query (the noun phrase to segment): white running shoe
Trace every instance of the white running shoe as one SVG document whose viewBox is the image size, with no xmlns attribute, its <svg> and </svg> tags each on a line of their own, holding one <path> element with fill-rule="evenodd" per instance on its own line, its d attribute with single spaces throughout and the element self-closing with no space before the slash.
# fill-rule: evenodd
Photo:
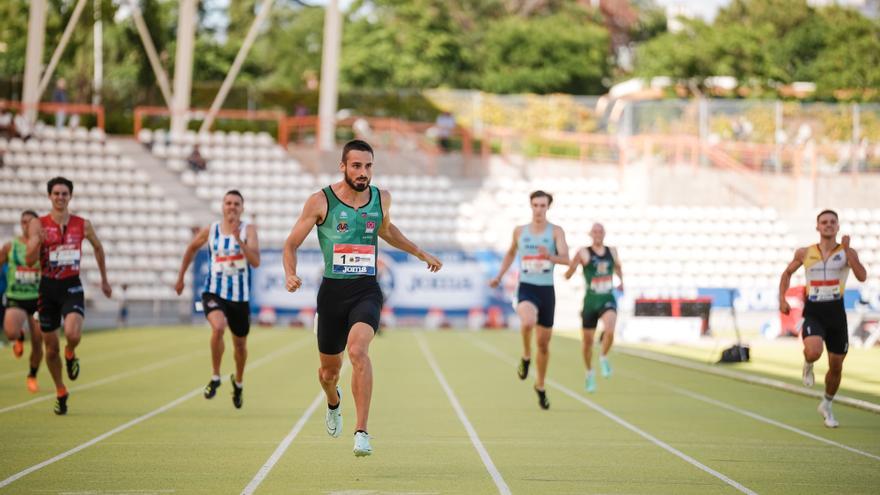
<svg viewBox="0 0 880 495">
<path fill-rule="evenodd" d="M 803 368 L 803 375 L 802 373 L 803 380 L 803 384 L 807 387 L 811 387 L 815 384 L 815 379 L 813 371 L 813 363 L 805 362 Z"/>
<path fill-rule="evenodd" d="M 335 409 L 331 409 L 328 407 L 326 414 L 325 420 L 327 432 L 331 437 L 338 438 L 341 434 L 343 427 L 343 423 L 341 405 L 341 390 L 337 385 L 336 389 L 339 399 L 338 407 Z"/>
<path fill-rule="evenodd" d="M 824 425 L 829 428 L 836 428 L 839 426 L 839 422 L 835 418 L 832 411 L 832 405 L 831 401 L 823 399 L 820 403 L 817 409 L 819 413 L 823 416 L 824 420 Z"/>
<path fill-rule="evenodd" d="M 372 448 L 370 442 L 370 437 L 367 433 L 359 431 L 355 433 L 354 440 L 354 445 L 353 452 L 356 457 L 361 457 L 368 456 L 372 454 Z"/>
</svg>

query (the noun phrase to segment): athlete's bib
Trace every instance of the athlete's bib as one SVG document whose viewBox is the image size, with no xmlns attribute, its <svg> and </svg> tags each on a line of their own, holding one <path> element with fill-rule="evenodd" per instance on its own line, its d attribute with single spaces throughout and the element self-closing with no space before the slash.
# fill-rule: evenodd
<svg viewBox="0 0 880 495">
<path fill-rule="evenodd" d="M 62 244 L 60 245 L 53 246 L 49 252 L 49 262 L 51 267 L 74 267 L 79 265 L 81 257 L 81 252 L 78 245 L 72 244 Z"/>
<path fill-rule="evenodd" d="M 236 255 L 220 256 L 215 256 L 213 260 L 213 265 L 216 273 L 219 273 L 228 276 L 237 275 L 243 272 L 247 269 L 247 261 L 244 254 L 234 254 Z"/>
<path fill-rule="evenodd" d="M 612 291 L 613 280 L 612 276 L 602 276 L 600 277 L 593 277 L 590 283 L 590 290 L 596 293 L 608 293 Z"/>
<path fill-rule="evenodd" d="M 40 275 L 40 269 L 36 268 L 30 268 L 22 266 L 17 266 L 14 273 L 14 279 L 16 284 L 23 285 L 33 285 L 39 283 Z"/>
<path fill-rule="evenodd" d="M 524 274 L 534 274 L 547 273 L 551 271 L 553 266 L 552 262 L 545 256 L 539 255 L 524 255 L 521 260 L 521 269 Z"/>
<path fill-rule="evenodd" d="M 353 244 L 333 244 L 332 273 L 336 274 L 376 276 L 376 247 L 371 245 Z"/>
<path fill-rule="evenodd" d="M 809 283 L 807 295 L 809 301 L 820 302 L 836 300 L 841 298 L 841 285 L 839 280 L 814 280 Z"/>
</svg>

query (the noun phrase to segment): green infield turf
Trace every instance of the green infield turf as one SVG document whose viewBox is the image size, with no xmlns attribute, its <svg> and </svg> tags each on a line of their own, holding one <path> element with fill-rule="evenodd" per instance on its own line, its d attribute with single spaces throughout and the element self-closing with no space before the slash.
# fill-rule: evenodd
<svg viewBox="0 0 880 495">
<path fill-rule="evenodd" d="M 579 342 L 561 336 L 552 340 L 547 389 L 552 408 L 541 411 L 533 389 L 534 367 L 524 382 L 515 373 L 521 346 L 518 332 L 387 331 L 373 341 L 371 352 L 375 380 L 369 426 L 374 454 L 360 459 L 352 454 L 355 411 L 350 391 L 351 367 L 342 369 L 344 431 L 341 438 L 329 438 L 324 427 L 325 402 L 317 382 L 318 360 L 314 334 L 301 330 L 254 328 L 249 339 L 249 367 L 245 376 L 244 407 L 233 408 L 228 374 L 233 370 L 231 343 L 227 343 L 222 386 L 213 400 L 204 400 L 201 392 L 210 375 L 207 327 L 129 329 L 86 334 L 78 351 L 82 370 L 78 381 L 67 384 L 71 393 L 68 416 L 54 416 L 51 381 L 44 363 L 39 374 L 41 392 L 33 395 L 25 390 L 26 358 L 15 360 L 9 347 L 0 349 L 0 492 L 44 494 L 130 494 L 245 493 L 377 495 L 390 494 L 780 493 L 785 494 L 876 493 L 880 484 L 880 415 L 836 404 L 840 429 L 825 429 L 817 412 L 815 399 L 620 353 L 612 353 L 613 376 L 599 379 L 596 394 L 586 394 Z M 876 377 L 876 364 L 853 372 L 860 377 Z M 868 389 L 861 396 L 880 402 Z"/>
</svg>

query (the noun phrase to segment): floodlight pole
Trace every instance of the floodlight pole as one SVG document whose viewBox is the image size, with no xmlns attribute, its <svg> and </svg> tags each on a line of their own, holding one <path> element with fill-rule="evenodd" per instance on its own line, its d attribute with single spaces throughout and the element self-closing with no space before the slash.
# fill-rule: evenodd
<svg viewBox="0 0 880 495">
<path fill-rule="evenodd" d="M 32 122 L 36 121 L 38 103 L 40 99 L 39 86 L 44 44 L 46 20 L 48 7 L 47 0 L 31 0 L 29 9 L 28 28 L 28 35 L 26 51 L 26 57 L 22 93 L 23 113 L 27 121 Z"/>
<path fill-rule="evenodd" d="M 217 113 L 222 106 L 255 40 L 263 23 L 270 13 L 274 0 L 263 0 L 259 12 L 257 16 L 251 25 L 245 39 L 210 108 L 201 125 L 199 132 L 209 132 Z"/>
<path fill-rule="evenodd" d="M 130 0 L 128 4 L 131 9 L 134 22 L 140 37 L 161 93 L 168 108 L 172 109 L 173 98 L 167 74 L 163 68 L 159 59 L 156 49 L 136 0 Z"/>
<path fill-rule="evenodd" d="M 103 83 L 103 30 L 101 13 L 101 0 L 93 0 L 94 22 L 93 28 L 94 66 L 93 89 L 92 103 L 96 105 L 101 104 L 101 94 Z"/>
<path fill-rule="evenodd" d="M 82 13 L 86 4 L 86 0 L 78 0 L 70 19 L 62 35 L 62 37 L 51 58 L 49 64 L 44 72 L 40 81 L 38 92 L 36 96 L 38 102 L 41 96 L 45 91 L 48 86 L 49 82 L 72 35 L 72 33 Z"/>
<path fill-rule="evenodd" d="M 335 117 L 338 101 L 338 83 L 339 59 L 341 48 L 341 38 L 342 20 L 338 5 L 338 0 L 328 0 L 325 12 L 324 32 L 319 97 L 319 150 L 324 151 L 332 151 L 335 145 Z"/>
<path fill-rule="evenodd" d="M 187 126 L 192 84 L 193 55 L 195 42 L 196 12 L 198 0 L 180 0 L 177 39 L 177 48 L 175 62 L 173 101 L 171 111 L 171 134 L 181 134 L 185 131 Z"/>
</svg>

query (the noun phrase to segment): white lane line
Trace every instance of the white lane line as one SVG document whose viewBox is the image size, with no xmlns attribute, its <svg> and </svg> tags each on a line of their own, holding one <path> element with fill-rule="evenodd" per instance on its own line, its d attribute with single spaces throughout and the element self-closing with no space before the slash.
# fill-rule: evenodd
<svg viewBox="0 0 880 495">
<path fill-rule="evenodd" d="M 17 473 L 0 482 L 0 488 L 5 487 L 27 475 L 77 453 L 107 438 L 169 410 L 198 395 L 203 391 L 203 387 L 199 387 L 168 403 L 146 414 L 125 423 L 109 431 L 71 449 Z M 309 338 L 304 340 L 281 348 L 257 360 L 247 366 L 247 370 L 251 371 L 282 355 L 297 349 L 310 342 Z"/>
<path fill-rule="evenodd" d="M 317 395 L 313 401 L 272 454 L 258 471 L 254 477 L 242 491 L 241 495 L 249 495 L 254 493 L 259 486 L 265 479 L 304 427 L 307 422 L 321 404 L 326 397 L 322 389 Z M 348 368 L 347 362 L 343 362 L 343 365 L 340 371 L 340 379 L 344 376 Z"/>
<path fill-rule="evenodd" d="M 880 461 L 880 456 L 866 452 L 814 434 L 790 425 L 772 419 L 753 412 L 680 387 L 668 385 L 657 381 L 637 376 L 631 373 L 623 373 L 625 376 L 673 391 L 677 393 L 751 418 L 820 442 L 846 450 L 850 452 Z"/>
<path fill-rule="evenodd" d="M 551 379 L 547 379 L 546 383 L 603 415 L 618 424 L 646 439 L 657 446 L 676 456 L 703 471 L 715 477 L 741 492 L 752 495 L 757 495 L 755 492 L 729 477 L 703 464 L 692 457 L 664 442 L 599 405 Z M 469 340 L 476 346 L 510 364 L 515 364 L 516 361 L 505 355 L 496 348 L 470 337 Z"/>
<path fill-rule="evenodd" d="M 824 397 L 824 392 L 810 389 L 778 380 L 755 375 L 749 373 L 726 369 L 694 362 L 646 350 L 630 348 L 625 346 L 618 346 L 616 351 L 628 355 L 673 365 L 684 368 L 734 379 L 752 384 L 757 384 L 797 394 L 820 399 Z M 880 404 L 873 403 L 865 400 L 852 398 L 838 394 L 834 397 L 836 403 L 853 407 L 880 414 Z"/>
<path fill-rule="evenodd" d="M 74 386 L 69 389 L 71 393 L 78 392 L 121 380 L 136 375 L 162 368 L 179 361 L 188 359 L 195 355 L 205 353 L 208 351 L 196 351 L 161 361 L 139 368 L 122 373 L 117 374 L 80 386 Z M 0 414 L 2 414 L 38 403 L 50 400 L 55 398 L 55 393 L 50 393 L 21 403 L 5 407 L 0 409 Z"/>
<path fill-rule="evenodd" d="M 485 466 L 492 478 L 500 494 L 509 495 L 511 493 L 510 489 L 494 464 L 490 456 L 481 441 L 475 429 L 468 419 L 460 403 L 448 383 L 438 365 L 423 336 L 417 333 L 416 337 L 423 353 L 447 396 L 452 406 L 466 430 L 474 447 L 477 451 Z"/>
<path fill-rule="evenodd" d="M 325 395 L 322 389 L 317 395 L 313 401 L 265 463 L 258 471 L 254 477 L 242 491 L 241 495 L 249 495 L 254 493 L 258 487 L 264 480 L 280 459 L 303 428 L 308 420 L 325 400 Z"/>
</svg>

